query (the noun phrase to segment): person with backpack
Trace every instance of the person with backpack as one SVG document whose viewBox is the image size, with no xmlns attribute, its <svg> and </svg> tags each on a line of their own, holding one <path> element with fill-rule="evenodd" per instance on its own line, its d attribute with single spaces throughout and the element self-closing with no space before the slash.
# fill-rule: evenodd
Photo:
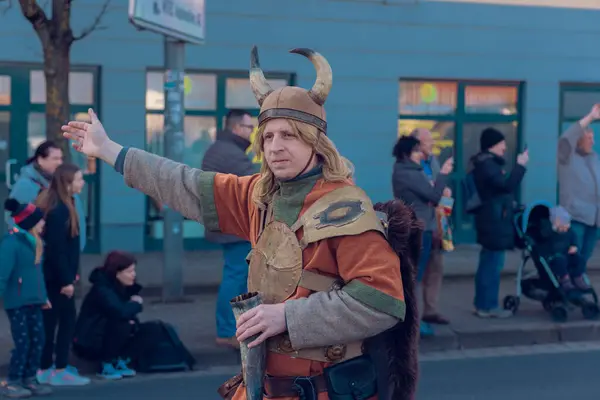
<svg viewBox="0 0 600 400">
<path fill-rule="evenodd" d="M 475 226 L 477 237 L 477 243 L 481 245 L 478 268 L 475 278 L 475 296 L 474 300 L 475 314 L 482 318 L 504 318 L 512 316 L 512 312 L 499 307 L 498 302 L 501 270 L 504 266 L 506 250 L 513 250 L 515 237 L 513 224 L 515 207 L 515 194 L 525 174 L 529 156 L 527 150 L 517 156 L 517 164 L 510 173 L 506 173 L 504 155 L 506 151 L 506 143 L 503 133 L 493 128 L 487 128 L 480 135 L 480 152 L 472 157 L 473 168 L 472 173 L 472 178 L 479 200 L 478 206 L 472 210 L 475 220 Z"/>
<path fill-rule="evenodd" d="M 26 162 L 20 171 L 19 177 L 14 184 L 8 196 L 14 199 L 21 203 L 34 203 L 41 192 L 49 187 L 52 178 L 56 170 L 63 162 L 63 151 L 52 141 L 47 140 L 41 143 L 36 149 L 34 153 Z M 74 198 L 79 220 L 80 242 L 80 248 L 82 252 L 85 248 L 87 237 L 86 231 L 87 227 L 84 206 L 79 194 L 75 194 Z M 9 226 L 14 226 L 14 222 L 10 218 L 6 221 Z"/>
<path fill-rule="evenodd" d="M 73 347 L 77 354 L 88 359 L 100 359 L 100 369 L 97 376 L 105 379 L 114 380 L 135 376 L 136 372 L 128 366 L 127 361 L 139 322 L 137 316 L 143 309 L 143 301 L 139 294 L 142 288 L 136 281 L 136 258 L 130 254 L 118 251 L 113 251 L 106 256 L 104 265 L 95 269 L 90 273 L 89 281 L 92 285 L 82 304 L 76 326 Z"/>
<path fill-rule="evenodd" d="M 7 199 L 4 206 L 15 222 L 15 227 L 6 234 L 0 243 L 0 295 L 3 300 L 3 306 L 8 316 L 11 332 L 15 347 L 11 357 L 7 381 L 2 386 L 5 398 L 24 398 L 32 395 L 46 395 L 52 392 L 51 388 L 39 384 L 36 379 L 36 374 L 39 367 L 45 339 L 43 325 L 42 308 L 49 305 L 41 263 L 43 255 L 43 245 L 40 235 L 44 226 L 43 211 L 30 203 L 22 204 L 14 199 Z"/>
<path fill-rule="evenodd" d="M 88 278 L 92 286 L 83 301 L 77 322 L 73 342 L 73 349 L 78 356 L 87 360 L 99 362 L 98 377 L 108 380 L 116 380 L 137 375 L 133 367 L 138 368 L 140 372 L 191 369 L 195 361 L 181 342 L 172 327 L 168 324 L 160 321 L 140 322 L 138 316 L 143 312 L 143 298 L 139 295 L 143 287 L 136 282 L 136 258 L 128 252 L 112 251 L 106 257 L 103 265 L 93 270 Z"/>
</svg>

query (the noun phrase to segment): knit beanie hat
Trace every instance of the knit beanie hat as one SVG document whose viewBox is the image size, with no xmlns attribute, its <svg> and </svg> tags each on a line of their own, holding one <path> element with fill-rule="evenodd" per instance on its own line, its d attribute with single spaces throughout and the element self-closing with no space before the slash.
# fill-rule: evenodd
<svg viewBox="0 0 600 400">
<path fill-rule="evenodd" d="M 11 216 L 17 226 L 26 231 L 28 231 L 34 227 L 44 216 L 43 211 L 31 203 L 23 204 L 14 199 L 10 198 L 5 201 L 5 209 L 11 212 Z"/>
<path fill-rule="evenodd" d="M 486 151 L 497 144 L 505 140 L 504 135 L 499 131 L 493 128 L 487 128 L 481 133 L 480 140 L 480 147 L 481 151 Z"/>
<path fill-rule="evenodd" d="M 566 225 L 570 224 L 571 220 L 571 216 L 565 208 L 561 206 L 555 206 L 557 207 L 553 207 L 550 211 L 550 217 L 553 224 L 558 223 L 562 225 Z"/>
</svg>

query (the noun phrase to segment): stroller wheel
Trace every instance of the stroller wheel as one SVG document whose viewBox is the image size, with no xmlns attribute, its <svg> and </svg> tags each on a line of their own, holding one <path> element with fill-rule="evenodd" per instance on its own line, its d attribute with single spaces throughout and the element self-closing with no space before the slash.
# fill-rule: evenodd
<svg viewBox="0 0 600 400">
<path fill-rule="evenodd" d="M 516 313 L 519 307 L 520 303 L 520 299 L 518 297 L 511 295 L 509 295 L 504 298 L 503 305 L 505 310 L 509 310 L 513 312 L 514 313 Z"/>
<path fill-rule="evenodd" d="M 545 311 L 550 312 L 551 312 L 553 307 L 553 303 L 550 301 L 546 299 L 545 298 L 542 302 L 543 307 Z"/>
<path fill-rule="evenodd" d="M 551 314 L 553 321 L 560 323 L 565 322 L 566 322 L 568 315 L 567 309 L 563 306 L 554 306 L 551 310 Z"/>
<path fill-rule="evenodd" d="M 599 316 L 600 312 L 600 308 L 596 304 L 592 303 L 587 303 L 583 305 L 582 304 L 581 310 L 584 318 L 587 319 L 595 319 Z"/>
</svg>

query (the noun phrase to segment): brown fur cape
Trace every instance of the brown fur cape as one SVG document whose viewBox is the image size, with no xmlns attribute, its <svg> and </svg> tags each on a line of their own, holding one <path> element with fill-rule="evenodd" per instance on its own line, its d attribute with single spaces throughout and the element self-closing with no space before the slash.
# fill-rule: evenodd
<svg viewBox="0 0 600 400">
<path fill-rule="evenodd" d="M 378 400 L 414 400 L 416 392 L 419 370 L 418 362 L 419 318 L 415 289 L 416 283 L 416 271 L 421 248 L 423 226 L 417 219 L 412 209 L 399 200 L 394 200 L 383 203 L 377 203 L 374 207 L 376 211 L 386 214 L 387 218 L 387 240 L 398 255 L 400 259 L 406 309 L 405 319 L 393 328 L 367 340 L 366 349 L 374 361 L 378 376 Z"/>
</svg>

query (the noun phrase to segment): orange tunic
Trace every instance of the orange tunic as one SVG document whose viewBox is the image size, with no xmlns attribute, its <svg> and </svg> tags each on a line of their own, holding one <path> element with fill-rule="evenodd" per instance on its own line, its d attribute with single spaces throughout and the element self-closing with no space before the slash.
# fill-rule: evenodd
<svg viewBox="0 0 600 400">
<path fill-rule="evenodd" d="M 340 276 L 346 283 L 356 280 L 396 300 L 403 305 L 404 298 L 399 259 L 388 243 L 385 237 L 376 231 L 369 231 L 359 235 L 335 237 L 310 244 L 303 251 L 303 268 L 332 276 Z M 217 228 L 223 233 L 236 235 L 250 241 L 253 246 L 257 243 L 260 226 L 260 212 L 251 199 L 252 190 L 259 175 L 244 177 L 216 173 L 211 190 L 213 195 L 203 198 L 202 211 L 207 230 Z M 312 376 L 321 374 L 324 368 L 331 364 L 296 358 L 292 358 L 286 355 L 268 352 L 267 361 L 267 374 L 274 376 Z M 304 200 L 300 215 L 316 201 L 324 195 L 335 189 L 352 184 L 351 182 L 329 182 L 319 179 Z M 308 297 L 312 292 L 299 286 L 290 299 Z M 246 399 L 245 388 L 241 384 L 233 398 L 235 400 Z M 326 393 L 319 393 L 319 400 L 329 399 Z M 301 239 L 301 229 L 298 233 L 298 239 Z M 289 400 L 298 398 L 283 398 Z"/>
</svg>

